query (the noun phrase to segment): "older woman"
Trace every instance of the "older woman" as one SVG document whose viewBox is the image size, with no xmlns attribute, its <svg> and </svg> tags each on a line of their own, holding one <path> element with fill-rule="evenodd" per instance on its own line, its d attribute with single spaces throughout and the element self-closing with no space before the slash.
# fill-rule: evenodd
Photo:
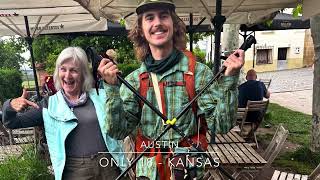
<svg viewBox="0 0 320 180">
<path fill-rule="evenodd" d="M 5 102 L 3 108 L 3 122 L 7 128 L 22 128 L 34 126 L 44 125 L 48 146 L 56 180 L 65 179 L 114 179 L 119 175 L 120 171 L 117 165 L 123 170 L 128 164 L 122 151 L 122 143 L 113 139 L 106 134 L 105 126 L 106 111 L 105 103 L 107 96 L 105 92 L 101 92 L 97 96 L 96 90 L 92 89 L 93 79 L 89 70 L 87 57 L 84 51 L 78 47 L 68 47 L 61 52 L 57 60 L 54 75 L 55 88 L 59 91 L 55 94 L 37 104 L 27 100 L 25 90 L 22 96 Z M 31 106 L 27 111 L 23 111 L 27 106 Z M 102 88 L 98 91 L 105 91 Z"/>
</svg>

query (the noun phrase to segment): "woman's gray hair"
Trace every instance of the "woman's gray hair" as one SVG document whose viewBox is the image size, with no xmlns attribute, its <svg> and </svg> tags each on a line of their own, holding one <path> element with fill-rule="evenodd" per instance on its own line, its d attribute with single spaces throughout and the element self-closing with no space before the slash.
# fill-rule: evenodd
<svg viewBox="0 0 320 180">
<path fill-rule="evenodd" d="M 82 86 L 82 92 L 88 92 L 93 86 L 93 79 L 92 74 L 91 74 L 89 69 L 87 56 L 85 52 L 82 48 L 78 47 L 67 47 L 60 53 L 56 61 L 55 71 L 53 76 L 55 88 L 58 90 L 62 89 L 59 74 L 59 69 L 61 65 L 67 61 L 72 60 L 74 63 L 79 65 L 80 69 L 81 79 L 83 83 Z"/>
</svg>

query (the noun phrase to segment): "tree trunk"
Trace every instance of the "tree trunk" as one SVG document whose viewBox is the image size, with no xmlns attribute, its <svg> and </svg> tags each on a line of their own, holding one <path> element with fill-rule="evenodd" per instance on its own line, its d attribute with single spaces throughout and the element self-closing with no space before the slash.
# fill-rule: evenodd
<svg viewBox="0 0 320 180">
<path fill-rule="evenodd" d="M 222 47 L 222 51 L 227 53 L 225 54 L 228 55 L 233 51 L 239 48 L 239 33 L 240 25 L 236 24 L 224 24 L 223 29 Z"/>
<path fill-rule="evenodd" d="M 313 91 L 313 95 L 312 116 L 312 123 L 311 142 L 311 148 L 310 146 L 311 151 L 316 152 L 320 152 L 320 122 L 319 124 L 320 118 L 319 120 L 320 112 L 320 15 L 311 18 L 310 22 L 311 28 L 311 33 L 313 40 L 315 54 L 314 61 L 314 70 Z"/>
<path fill-rule="evenodd" d="M 224 52 L 224 55 L 227 56 L 235 50 L 239 48 L 239 33 L 240 25 L 238 24 L 224 24 L 223 28 L 222 47 L 222 52 Z M 245 77 L 245 73 L 243 71 L 243 67 L 240 72 L 240 75 L 238 83 L 239 85 L 246 81 Z"/>
</svg>

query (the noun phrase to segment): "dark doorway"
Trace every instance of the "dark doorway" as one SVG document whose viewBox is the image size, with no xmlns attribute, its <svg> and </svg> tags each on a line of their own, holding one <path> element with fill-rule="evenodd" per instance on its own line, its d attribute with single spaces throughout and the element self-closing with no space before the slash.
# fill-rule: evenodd
<svg viewBox="0 0 320 180">
<path fill-rule="evenodd" d="M 278 48 L 278 60 L 286 60 L 287 58 L 287 48 Z"/>
</svg>

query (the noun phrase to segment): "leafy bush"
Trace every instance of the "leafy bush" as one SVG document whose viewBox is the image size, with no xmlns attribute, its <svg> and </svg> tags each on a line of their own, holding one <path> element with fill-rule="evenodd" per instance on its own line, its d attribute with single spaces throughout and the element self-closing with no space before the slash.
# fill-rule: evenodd
<svg viewBox="0 0 320 180">
<path fill-rule="evenodd" d="M 210 61 L 206 63 L 205 64 L 211 69 L 213 69 L 214 65 L 214 63 Z"/>
<path fill-rule="evenodd" d="M 0 101 L 3 102 L 7 99 L 17 97 L 21 95 L 22 91 L 22 86 L 21 88 L 22 81 L 21 74 L 18 70 L 12 69 L 1 69 L 0 67 Z"/>
<path fill-rule="evenodd" d="M 125 77 L 132 72 L 140 67 L 140 64 L 119 64 L 118 66 L 120 71 L 122 71 L 122 77 Z"/>
<path fill-rule="evenodd" d="M 49 74 L 53 74 L 55 69 L 55 64 L 58 57 L 58 54 L 49 54 L 47 58 L 46 66 L 46 70 Z"/>
<path fill-rule="evenodd" d="M 10 180 L 14 180 L 18 179 L 23 180 L 52 180 L 54 179 L 53 175 L 50 174 L 47 167 L 47 163 L 43 160 L 40 159 L 33 146 L 25 146 L 22 153 L 20 157 L 14 156 L 10 156 L 6 159 L 4 160 L 0 166 L 0 172 L 1 176 L 0 179 Z"/>
<path fill-rule="evenodd" d="M 206 53 L 199 48 L 199 46 L 196 46 L 193 50 L 193 52 L 197 59 L 197 61 L 204 63 L 205 61 L 205 59 Z"/>
<path fill-rule="evenodd" d="M 130 44 L 127 45 L 123 45 L 123 47 L 118 47 L 120 48 L 116 49 L 117 55 L 117 62 L 122 63 L 128 63 L 126 64 L 138 62 L 135 58 L 135 56 L 132 45 Z"/>
</svg>

